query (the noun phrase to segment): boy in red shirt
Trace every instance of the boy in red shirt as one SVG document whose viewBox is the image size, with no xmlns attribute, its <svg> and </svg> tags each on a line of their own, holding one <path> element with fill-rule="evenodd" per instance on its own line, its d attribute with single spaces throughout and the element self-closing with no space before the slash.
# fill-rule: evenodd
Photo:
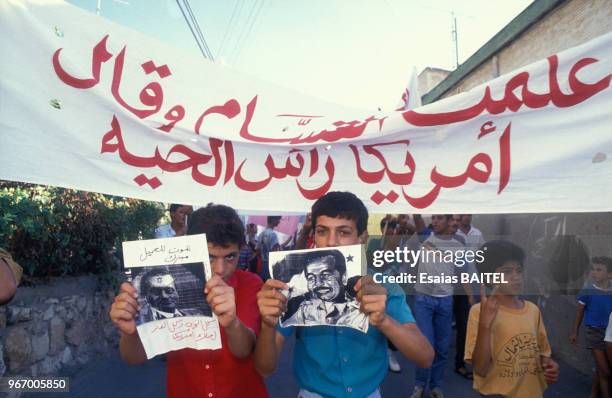
<svg viewBox="0 0 612 398">
<path fill-rule="evenodd" d="M 256 296 L 262 285 L 261 279 L 255 274 L 236 269 L 240 248 L 244 241 L 244 226 L 233 208 L 221 205 L 210 205 L 194 212 L 190 219 L 188 235 L 206 233 L 212 276 L 205 286 L 206 300 L 219 320 L 223 348 L 216 350 L 203 350 L 185 349 L 169 352 L 167 356 L 167 397 L 254 397 L 267 397 L 267 391 L 261 377 L 254 368 L 252 359 L 256 336 L 259 332 L 260 318 Z M 127 282 L 122 284 L 120 290 L 110 310 L 110 317 L 121 333 L 120 352 L 124 361 L 130 364 L 143 364 L 147 358 L 136 328 L 135 320 L 138 310 L 137 294 L 133 286 Z"/>
</svg>

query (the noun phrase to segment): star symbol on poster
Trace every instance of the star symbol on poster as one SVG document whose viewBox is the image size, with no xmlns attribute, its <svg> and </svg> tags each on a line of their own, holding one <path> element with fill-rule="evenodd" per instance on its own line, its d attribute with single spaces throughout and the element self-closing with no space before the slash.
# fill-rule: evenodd
<svg viewBox="0 0 612 398">
<path fill-rule="evenodd" d="M 347 262 L 352 262 L 354 258 L 352 255 L 348 255 L 346 258 Z"/>
</svg>

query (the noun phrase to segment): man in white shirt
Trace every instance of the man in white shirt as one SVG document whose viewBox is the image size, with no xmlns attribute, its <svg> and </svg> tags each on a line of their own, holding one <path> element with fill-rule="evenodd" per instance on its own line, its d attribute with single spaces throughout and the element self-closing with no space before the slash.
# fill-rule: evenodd
<svg viewBox="0 0 612 398">
<path fill-rule="evenodd" d="M 187 230 L 187 217 L 193 212 L 193 208 L 191 205 L 171 204 L 169 210 L 171 220 L 171 224 L 165 224 L 158 227 L 155 231 L 155 238 L 166 238 L 185 235 Z"/>
<path fill-rule="evenodd" d="M 467 248 L 473 250 L 478 250 L 485 242 L 482 232 L 476 228 L 471 225 L 472 219 L 472 214 L 459 214 L 459 222 L 458 229 L 456 233 L 460 236 L 464 238 L 465 242 Z"/>
</svg>

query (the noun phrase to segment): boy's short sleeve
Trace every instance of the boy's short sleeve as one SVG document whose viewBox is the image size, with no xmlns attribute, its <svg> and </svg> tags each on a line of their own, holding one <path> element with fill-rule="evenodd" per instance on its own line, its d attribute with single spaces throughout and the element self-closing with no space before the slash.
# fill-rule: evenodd
<svg viewBox="0 0 612 398">
<path fill-rule="evenodd" d="M 295 329 L 295 327 L 293 326 L 282 327 L 279 322 L 276 328 L 277 332 L 279 332 L 285 338 L 286 338 L 292 335 Z"/>
<path fill-rule="evenodd" d="M 590 300 L 590 296 L 587 291 L 584 290 L 586 289 L 582 289 L 577 296 L 577 301 L 581 304 L 587 306 Z"/>
<path fill-rule="evenodd" d="M 609 320 L 607 327 L 605 336 L 604 340 L 605 342 L 612 343 L 612 313 L 610 313 Z"/>
<path fill-rule="evenodd" d="M 480 304 L 476 304 L 471 307 L 469 314 L 467 326 L 466 339 L 464 355 L 464 360 L 468 363 L 472 364 L 472 357 L 476 342 L 478 330 L 478 326 L 480 309 Z"/>
<path fill-rule="evenodd" d="M 547 357 L 551 357 L 551 347 L 547 338 L 547 334 L 543 320 L 542 315 L 538 308 L 538 346 L 540 351 L 540 355 Z"/>
</svg>

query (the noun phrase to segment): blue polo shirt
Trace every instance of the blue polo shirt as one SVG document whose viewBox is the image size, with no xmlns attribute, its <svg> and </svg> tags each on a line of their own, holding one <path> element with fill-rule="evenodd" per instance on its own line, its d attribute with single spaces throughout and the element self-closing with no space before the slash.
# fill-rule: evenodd
<svg viewBox="0 0 612 398">
<path fill-rule="evenodd" d="M 607 327 L 610 313 L 612 312 L 612 285 L 607 289 L 602 289 L 591 283 L 580 291 L 577 297 L 578 302 L 585 306 L 584 313 L 584 325 L 603 328 Z"/>
<path fill-rule="evenodd" d="M 295 332 L 296 340 L 293 363 L 295 376 L 300 387 L 327 397 L 363 397 L 369 395 L 379 387 L 388 372 L 387 339 L 376 327 L 370 325 L 367 334 L 348 327 L 325 326 L 303 327 L 277 327 L 278 331 L 286 338 Z M 406 302 L 405 295 L 399 286 L 386 284 L 387 292 L 386 313 L 399 323 L 415 323 L 414 318 Z"/>
</svg>

